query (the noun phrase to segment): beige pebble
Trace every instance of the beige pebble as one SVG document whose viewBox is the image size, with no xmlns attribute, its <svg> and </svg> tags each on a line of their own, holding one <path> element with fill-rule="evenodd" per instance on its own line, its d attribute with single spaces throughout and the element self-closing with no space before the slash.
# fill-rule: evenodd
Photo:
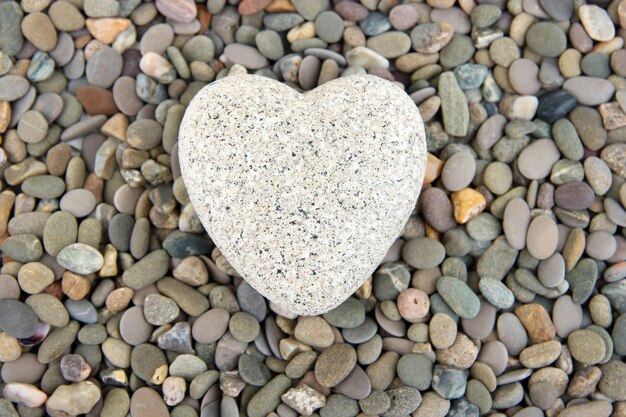
<svg viewBox="0 0 626 417">
<path fill-rule="evenodd" d="M 14 337 L 4 332 L 0 332 L 0 362 L 11 362 L 16 360 L 20 357 L 22 352 L 18 340 Z"/>
<path fill-rule="evenodd" d="M 558 63 L 559 69 L 562 75 L 567 78 L 575 77 L 581 74 L 580 62 L 582 58 L 582 54 L 576 49 L 570 48 L 563 52 L 559 58 Z"/>
<path fill-rule="evenodd" d="M 91 289 L 91 284 L 89 280 L 84 276 L 74 273 L 70 271 L 66 271 L 63 275 L 62 280 L 62 287 L 63 293 L 71 299 L 76 300 L 81 300 L 87 296 Z"/>
<path fill-rule="evenodd" d="M 28 407 L 40 407 L 45 403 L 48 397 L 45 393 L 33 385 L 19 382 L 10 382 L 3 387 L 3 396 L 10 401 L 22 404 Z"/>
</svg>

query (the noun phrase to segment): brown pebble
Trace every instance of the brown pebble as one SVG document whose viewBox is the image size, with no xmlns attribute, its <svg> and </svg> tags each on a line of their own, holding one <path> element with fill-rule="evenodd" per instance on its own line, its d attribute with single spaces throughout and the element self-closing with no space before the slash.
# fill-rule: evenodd
<svg viewBox="0 0 626 417">
<path fill-rule="evenodd" d="M 76 97 L 89 115 L 98 115 L 102 114 L 107 115 L 113 115 L 119 111 L 114 101 L 112 92 L 103 88 L 89 85 L 77 87 L 76 93 Z"/>
<path fill-rule="evenodd" d="M 556 329 L 550 317 L 544 307 L 539 304 L 533 303 L 520 306 L 515 309 L 515 314 L 521 321 L 529 336 L 534 342 L 539 343 L 552 340 L 556 335 Z"/>
<path fill-rule="evenodd" d="M 106 301 L 106 306 L 109 311 L 113 313 L 119 312 L 123 310 L 127 307 L 131 300 L 134 294 L 133 290 L 127 287 L 122 287 L 114 290 L 107 296 Z"/>
<path fill-rule="evenodd" d="M 89 280 L 85 277 L 81 275 L 68 271 L 63 274 L 62 281 L 62 287 L 63 293 L 71 299 L 76 300 L 80 300 L 86 297 L 91 289 L 91 284 Z"/>
<path fill-rule="evenodd" d="M 36 48 L 42 51 L 50 51 L 57 45 L 57 33 L 48 15 L 40 12 L 35 12 L 26 15 L 22 21 L 21 28 L 24 35 Z"/>
</svg>

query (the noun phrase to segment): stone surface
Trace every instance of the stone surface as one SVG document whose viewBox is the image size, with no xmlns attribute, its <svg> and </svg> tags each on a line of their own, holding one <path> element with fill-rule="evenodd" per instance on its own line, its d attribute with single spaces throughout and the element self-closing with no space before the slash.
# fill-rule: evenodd
<svg viewBox="0 0 626 417">
<path fill-rule="evenodd" d="M 372 77 L 349 77 L 338 80 L 305 96 L 299 96 L 293 90 L 265 78 L 244 76 L 226 78 L 201 91 L 192 102 L 183 119 L 180 141 L 181 166 L 189 194 L 199 215 L 212 238 L 238 272 L 262 294 L 291 311 L 302 314 L 320 313 L 335 307 L 356 290 L 382 259 L 402 228 L 415 203 L 421 185 L 426 156 L 422 125 L 414 104 L 405 94 L 388 83 Z M 243 154 L 256 155 L 253 169 L 235 163 L 224 167 L 223 162 Z M 283 120 L 251 122 L 247 115 L 276 114 L 284 114 Z M 377 120 L 369 130 L 351 122 L 367 116 Z M 392 139 L 398 144 L 387 148 L 383 153 L 369 151 Z M 233 109 L 215 120 L 210 116 L 212 108 Z M 314 254 L 303 263 L 297 259 L 301 247 Z M 350 171 L 328 175 L 355 158 Z M 332 106 L 333 113 L 342 116 L 328 121 L 325 106 Z M 220 132 L 229 132 L 232 143 L 223 141 Z M 259 136 L 243 135 L 249 129 L 259 130 Z M 308 129 L 293 128 L 295 118 Z M 263 172 L 258 179 L 249 175 L 251 170 Z M 350 95 L 356 88 L 363 89 L 365 93 Z M 371 230 L 365 234 L 361 228 L 366 223 Z M 381 131 L 377 128 L 381 123 L 390 126 Z M 395 207 L 390 217 L 385 207 Z M 252 218 L 252 222 L 240 222 L 240 218 Z M 346 134 L 333 138 L 332 131 Z M 338 239 L 343 243 L 339 246 L 330 244 Z M 311 135 L 311 140 L 302 140 L 302 135 Z M 377 202 L 372 205 L 362 203 L 369 200 Z M 391 102 L 394 113 L 387 111 Z M 287 197 L 280 190 L 291 191 Z M 253 213 L 249 204 L 255 201 Z"/>
</svg>

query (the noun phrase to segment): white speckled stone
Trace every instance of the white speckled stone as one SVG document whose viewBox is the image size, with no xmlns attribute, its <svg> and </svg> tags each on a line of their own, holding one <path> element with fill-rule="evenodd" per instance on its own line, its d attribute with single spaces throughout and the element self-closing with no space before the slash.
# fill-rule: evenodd
<svg viewBox="0 0 626 417">
<path fill-rule="evenodd" d="M 260 293 L 285 309 L 304 315 L 321 314 L 337 306 L 353 293 L 376 268 L 400 233 L 415 205 L 422 183 L 427 154 L 423 124 L 416 106 L 405 92 L 392 83 L 373 76 L 349 76 L 332 81 L 304 95 L 281 83 L 261 76 L 239 75 L 226 77 L 203 88 L 193 99 L 186 112 L 180 129 L 179 152 L 182 174 L 193 205 L 210 236 L 235 269 Z"/>
</svg>

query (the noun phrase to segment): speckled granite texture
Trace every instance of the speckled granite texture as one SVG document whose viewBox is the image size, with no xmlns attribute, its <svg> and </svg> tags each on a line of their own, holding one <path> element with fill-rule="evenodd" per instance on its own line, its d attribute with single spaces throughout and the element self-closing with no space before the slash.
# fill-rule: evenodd
<svg viewBox="0 0 626 417">
<path fill-rule="evenodd" d="M 403 90 L 389 82 L 373 76 L 351 76 L 334 80 L 304 95 L 281 83 L 261 76 L 242 75 L 227 77 L 207 86 L 195 96 L 186 112 L 180 129 L 179 152 L 182 172 L 191 201 L 210 236 L 235 269 L 264 296 L 294 313 L 306 315 L 320 314 L 334 308 L 352 294 L 375 269 L 402 230 L 416 202 L 421 187 L 427 152 L 423 124 L 416 106 Z"/>
</svg>

